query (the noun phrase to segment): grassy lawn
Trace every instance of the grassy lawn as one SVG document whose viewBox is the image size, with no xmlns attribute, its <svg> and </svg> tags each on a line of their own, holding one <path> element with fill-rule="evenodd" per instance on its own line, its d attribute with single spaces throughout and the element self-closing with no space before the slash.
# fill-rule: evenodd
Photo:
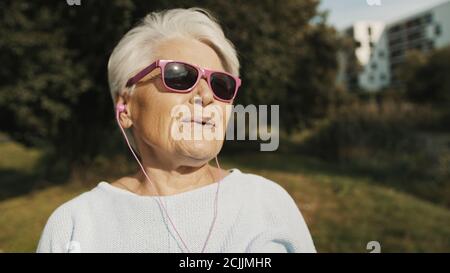
<svg viewBox="0 0 450 273">
<path fill-rule="evenodd" d="M 366 245 L 368 241 L 380 241 L 382 252 L 433 252 L 450 251 L 450 211 L 445 208 L 374 182 L 372 178 L 359 174 L 347 173 L 332 166 L 312 159 L 293 155 L 268 153 L 264 154 L 250 154 L 235 156 L 228 155 L 220 158 L 223 168 L 237 167 L 243 171 L 259 174 L 275 181 L 287 189 L 296 201 L 308 224 L 319 252 L 367 252 Z M 1 193 L 8 192 L 11 187 L 18 190 L 20 194 L 4 196 L 0 202 L 0 252 L 25 252 L 34 251 L 42 229 L 50 213 L 62 203 L 91 188 L 101 179 L 107 180 L 112 178 L 93 175 L 83 184 L 73 180 L 63 185 L 51 186 L 32 191 L 27 191 L 18 186 L 22 183 L 33 183 L 30 171 L 38 156 L 38 151 L 25 149 L 15 143 L 0 143 L 0 154 L 5 155 L 0 158 L 0 179 Z M 97 169 L 99 174 L 105 172 Z"/>
</svg>

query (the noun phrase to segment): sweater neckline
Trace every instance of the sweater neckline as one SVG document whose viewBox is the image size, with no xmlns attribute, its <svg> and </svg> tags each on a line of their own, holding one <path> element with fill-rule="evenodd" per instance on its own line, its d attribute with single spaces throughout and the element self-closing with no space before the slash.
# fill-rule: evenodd
<svg viewBox="0 0 450 273">
<path fill-rule="evenodd" d="M 108 192 L 136 198 L 145 199 L 156 199 L 158 198 L 167 200 L 168 199 L 179 198 L 191 195 L 198 194 L 205 192 L 217 187 L 219 182 L 223 186 L 224 182 L 233 180 L 232 178 L 238 174 L 241 173 L 239 169 L 235 168 L 231 168 L 229 174 L 220 180 L 216 182 L 187 191 L 179 193 L 168 195 L 160 196 L 139 195 L 135 193 L 113 186 L 109 182 L 105 181 L 100 181 L 96 187 L 100 189 Z"/>
</svg>

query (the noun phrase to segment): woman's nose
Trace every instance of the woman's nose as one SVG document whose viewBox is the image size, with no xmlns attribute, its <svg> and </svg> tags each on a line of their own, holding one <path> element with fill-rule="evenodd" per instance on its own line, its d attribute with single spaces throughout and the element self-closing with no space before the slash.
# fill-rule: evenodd
<svg viewBox="0 0 450 273">
<path fill-rule="evenodd" d="M 214 97 L 212 91 L 209 87 L 208 84 L 205 79 L 201 79 L 197 86 L 194 89 L 191 95 L 191 96 L 190 100 L 192 104 L 202 104 L 202 106 L 206 106 L 213 102 L 214 101 Z"/>
</svg>

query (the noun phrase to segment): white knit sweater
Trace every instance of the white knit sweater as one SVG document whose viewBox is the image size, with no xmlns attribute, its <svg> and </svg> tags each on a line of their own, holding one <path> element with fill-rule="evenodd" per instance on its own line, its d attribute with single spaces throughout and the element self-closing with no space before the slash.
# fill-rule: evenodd
<svg viewBox="0 0 450 273">
<path fill-rule="evenodd" d="M 93 189 L 63 204 L 52 213 L 43 231 L 38 247 L 36 252 L 187 252 L 154 196 L 141 196 L 113 186 L 103 180 Z M 289 194 L 280 186 L 272 181 L 257 175 L 244 173 L 237 169 L 232 169 L 231 173 L 221 180 L 218 201 L 218 212 L 215 225 L 204 252 L 316 252 L 315 248 L 308 229 L 298 208 Z M 200 252 L 206 239 L 214 213 L 214 198 L 218 183 L 214 183 L 189 191 L 167 196 L 160 197 L 179 233 L 191 252 Z"/>
</svg>

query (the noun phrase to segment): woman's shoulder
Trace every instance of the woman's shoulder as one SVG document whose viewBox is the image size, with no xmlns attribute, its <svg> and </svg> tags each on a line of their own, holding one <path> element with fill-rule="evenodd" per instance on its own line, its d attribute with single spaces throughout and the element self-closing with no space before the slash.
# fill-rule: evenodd
<svg viewBox="0 0 450 273">
<path fill-rule="evenodd" d="M 263 222 L 264 230 L 254 240 L 248 248 L 249 252 L 286 252 L 316 252 L 312 239 L 305 221 L 297 204 L 294 199 L 282 185 L 283 181 L 277 181 L 262 175 L 246 173 L 242 175 L 248 183 L 243 183 L 254 190 L 248 192 L 255 197 L 250 201 L 245 198 L 245 204 L 247 204 L 253 215 L 259 215 Z"/>
<path fill-rule="evenodd" d="M 60 205 L 51 213 L 41 234 L 37 250 L 37 252 L 64 252 L 68 249 L 66 245 L 71 239 L 75 224 L 78 218 L 81 217 L 90 211 L 89 208 L 92 203 L 93 197 L 93 190 L 83 193 Z"/>
<path fill-rule="evenodd" d="M 270 178 L 263 175 L 243 172 L 241 170 L 240 175 L 241 184 L 240 191 L 241 191 L 246 193 L 247 197 L 251 196 L 254 202 L 257 202 L 262 205 L 262 206 L 271 210 L 277 211 L 280 209 L 284 209 L 288 208 L 298 210 L 297 206 L 293 198 L 283 186 L 279 184 L 281 181 L 275 181 Z"/>
<path fill-rule="evenodd" d="M 95 201 L 95 200 L 99 201 L 100 197 L 99 189 L 98 191 L 99 186 L 102 182 L 101 181 L 98 185 L 89 190 L 83 192 L 59 205 L 51 214 L 49 218 L 48 222 L 54 221 L 58 222 L 58 220 L 65 219 L 74 219 L 74 216 L 78 215 L 82 215 L 89 211 Z"/>
<path fill-rule="evenodd" d="M 245 182 L 248 189 L 260 195 L 269 195 L 273 197 L 276 196 L 283 198 L 290 197 L 289 193 L 288 193 L 284 187 L 280 185 L 278 181 L 275 181 L 269 178 L 262 175 L 240 171 L 242 178 Z"/>
</svg>

